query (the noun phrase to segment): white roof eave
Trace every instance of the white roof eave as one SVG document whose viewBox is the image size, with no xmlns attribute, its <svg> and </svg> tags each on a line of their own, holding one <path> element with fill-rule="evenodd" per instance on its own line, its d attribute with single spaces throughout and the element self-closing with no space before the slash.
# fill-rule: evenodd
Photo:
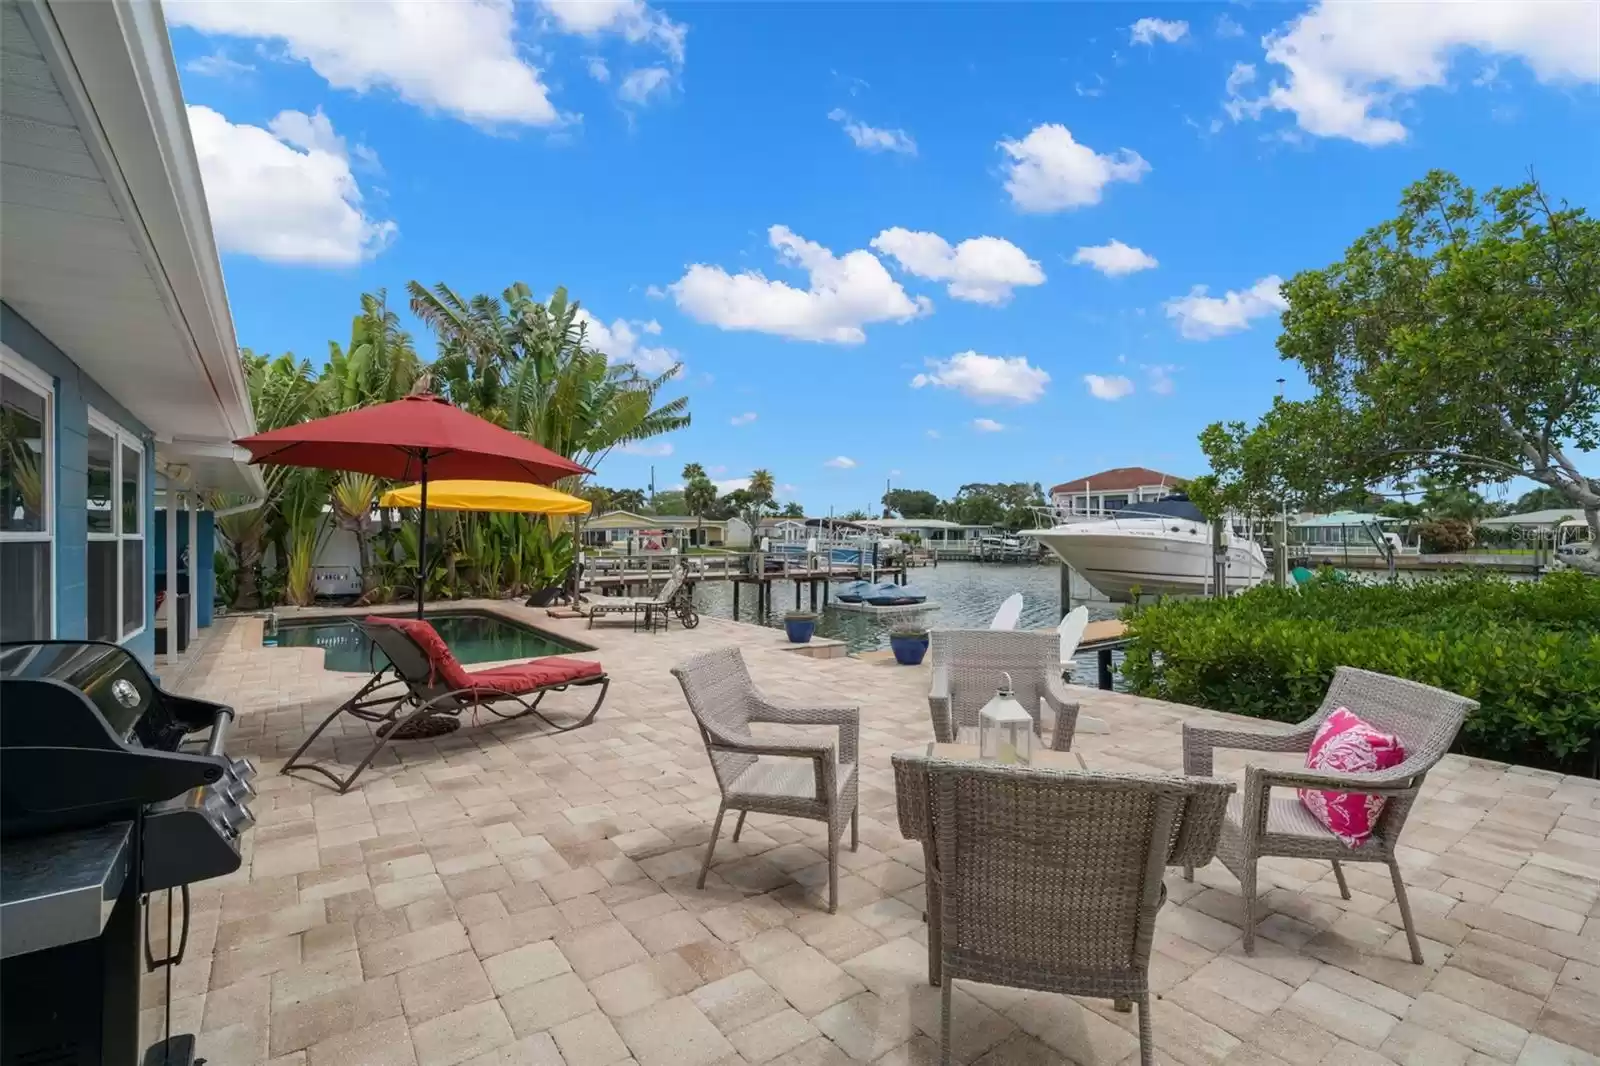
<svg viewBox="0 0 1600 1066">
<path fill-rule="evenodd" d="M 75 0 L 21 0 L 19 7 L 47 60 L 149 269 L 195 373 L 206 382 L 227 427 L 230 440 L 194 442 L 211 446 L 252 434 L 255 427 L 202 182 L 166 25 L 158 2 L 88 3 Z M 243 482 L 260 484 L 259 471 L 242 474 Z"/>
</svg>

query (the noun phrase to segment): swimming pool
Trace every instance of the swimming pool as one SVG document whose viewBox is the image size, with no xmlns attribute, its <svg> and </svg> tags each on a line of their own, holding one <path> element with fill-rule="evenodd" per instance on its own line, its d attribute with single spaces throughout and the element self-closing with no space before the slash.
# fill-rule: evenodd
<svg viewBox="0 0 1600 1066">
<path fill-rule="evenodd" d="M 525 659 L 591 650 L 588 646 L 560 639 L 548 633 L 484 611 L 428 611 L 425 616 L 460 662 L 466 664 Z M 386 657 L 371 645 L 363 631 L 349 617 L 280 621 L 275 633 L 264 633 L 263 646 L 318 647 L 325 649 L 324 667 L 331 671 L 368 673 L 387 665 Z"/>
</svg>

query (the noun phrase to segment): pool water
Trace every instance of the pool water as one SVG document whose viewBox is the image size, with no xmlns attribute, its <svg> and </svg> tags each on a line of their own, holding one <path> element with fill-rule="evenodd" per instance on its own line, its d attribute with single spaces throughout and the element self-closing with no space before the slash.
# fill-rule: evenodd
<svg viewBox="0 0 1600 1066">
<path fill-rule="evenodd" d="M 486 612 L 428 612 L 425 616 L 460 662 L 467 664 L 526 659 L 589 650 L 586 646 L 564 641 L 547 633 Z M 275 633 L 264 633 L 263 646 L 319 647 L 325 650 L 324 669 L 343 672 L 370 673 L 387 665 L 387 658 L 373 646 L 359 627 L 351 619 L 317 619 L 280 622 Z"/>
</svg>

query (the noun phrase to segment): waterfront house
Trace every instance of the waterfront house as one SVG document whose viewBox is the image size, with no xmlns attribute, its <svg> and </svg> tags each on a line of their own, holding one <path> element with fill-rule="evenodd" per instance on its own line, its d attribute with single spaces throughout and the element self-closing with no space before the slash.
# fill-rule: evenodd
<svg viewBox="0 0 1600 1066">
<path fill-rule="evenodd" d="M 969 558 L 978 556 L 982 539 L 993 532 L 992 526 L 977 524 L 964 524 L 948 520 L 925 518 L 885 518 L 866 520 L 860 524 L 886 537 L 896 538 L 915 537 L 921 548 L 931 551 L 941 558 Z"/>
<path fill-rule="evenodd" d="M 644 515 L 624 510 L 613 510 L 583 521 L 583 544 L 590 548 L 607 548 L 634 553 L 668 550 L 673 547 L 695 546 L 744 550 L 750 547 L 752 538 L 749 525 L 740 518 L 716 519 L 687 516 Z"/>
<path fill-rule="evenodd" d="M 260 495 L 262 480 L 231 441 L 255 430 L 220 265 L 166 27 L 156 6 L 100 3 L 8 3 L 0 7 L 0 45 L 4 58 L 0 155 L 5 161 L 0 282 L 0 635 L 3 639 L 88 638 L 120 642 L 148 663 L 154 663 L 159 627 L 175 654 L 198 627 L 209 624 L 212 598 L 210 492 Z"/>
<path fill-rule="evenodd" d="M 1144 467 L 1122 467 L 1107 470 L 1054 486 L 1050 491 L 1050 500 L 1060 520 L 1066 520 L 1108 517 L 1129 504 L 1157 500 L 1182 487 L 1183 478 Z"/>
</svg>

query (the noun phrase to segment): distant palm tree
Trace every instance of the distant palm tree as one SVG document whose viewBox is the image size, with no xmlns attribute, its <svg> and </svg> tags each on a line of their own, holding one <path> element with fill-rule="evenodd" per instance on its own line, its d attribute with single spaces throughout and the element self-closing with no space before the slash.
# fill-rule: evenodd
<svg viewBox="0 0 1600 1066">
<path fill-rule="evenodd" d="M 748 509 L 745 517 L 753 532 L 758 528 L 762 519 L 772 506 L 776 490 L 775 482 L 772 473 L 765 469 L 757 469 L 752 474 L 746 491 L 748 498 Z"/>
</svg>

